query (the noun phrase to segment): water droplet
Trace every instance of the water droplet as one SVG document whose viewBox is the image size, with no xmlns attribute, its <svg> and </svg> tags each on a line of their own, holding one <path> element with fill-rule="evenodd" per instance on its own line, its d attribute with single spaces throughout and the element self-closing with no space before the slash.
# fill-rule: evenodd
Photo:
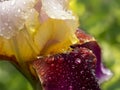
<svg viewBox="0 0 120 90">
<path fill-rule="evenodd" d="M 53 6 L 53 9 L 57 9 L 57 8 Z"/>
<path fill-rule="evenodd" d="M 82 90 L 86 90 L 85 87 L 82 87 Z"/>
<path fill-rule="evenodd" d="M 69 77 L 66 79 L 71 80 L 71 78 Z"/>
<path fill-rule="evenodd" d="M 76 64 L 80 64 L 81 63 L 81 59 L 77 58 L 75 61 Z"/>
<path fill-rule="evenodd" d="M 63 78 L 66 76 L 62 75 L 62 79 Z"/>
<path fill-rule="evenodd" d="M 51 67 L 54 67 L 54 64 L 51 64 Z"/>
<path fill-rule="evenodd" d="M 61 88 L 64 88 L 64 86 L 61 86 Z"/>
<path fill-rule="evenodd" d="M 89 67 L 86 65 L 85 64 L 84 69 L 87 69 Z"/>
<path fill-rule="evenodd" d="M 12 0 L 11 5 L 13 6 L 15 4 L 15 0 Z"/>
<path fill-rule="evenodd" d="M 83 74 L 83 71 L 79 72 L 82 74 Z"/>
<path fill-rule="evenodd" d="M 47 78 L 50 80 L 53 78 L 49 77 Z"/>
<path fill-rule="evenodd" d="M 42 77 L 45 73 L 43 70 L 41 73 Z"/>
<path fill-rule="evenodd" d="M 23 4 L 25 5 L 26 3 L 24 0 Z"/>
<path fill-rule="evenodd" d="M 69 90 L 73 90 L 73 88 L 70 84 L 69 89 Z"/>
<path fill-rule="evenodd" d="M 2 7 L 2 10 L 5 10 L 5 7 Z"/>
<path fill-rule="evenodd" d="M 5 26 L 8 26 L 8 23 L 4 23 Z"/>
<path fill-rule="evenodd" d="M 86 81 L 90 79 L 86 78 Z"/>
<path fill-rule="evenodd" d="M 95 76 L 95 70 L 91 69 L 93 70 L 91 70 L 93 75 Z"/>
<path fill-rule="evenodd" d="M 15 17 L 18 17 L 17 13 L 16 15 L 15 13 Z"/>
<path fill-rule="evenodd" d="M 18 13 L 22 12 L 20 11 L 22 10 L 18 9 Z"/>
<path fill-rule="evenodd" d="M 75 67 L 76 66 L 72 65 L 72 68 L 75 69 Z"/>
<path fill-rule="evenodd" d="M 85 54 L 80 55 L 84 58 L 88 55 L 86 54 Z"/>
<path fill-rule="evenodd" d="M 8 29 L 12 30 L 12 27 L 10 26 L 9 25 Z"/>
<path fill-rule="evenodd" d="M 37 56 L 37 59 L 42 59 L 44 57 L 42 56 Z"/>
<path fill-rule="evenodd" d="M 78 78 L 78 76 L 74 76 L 77 78 Z"/>
<path fill-rule="evenodd" d="M 68 60 L 68 63 L 71 63 L 71 60 Z"/>
<path fill-rule="evenodd" d="M 71 75 L 73 75 L 73 72 L 71 72 Z"/>
<path fill-rule="evenodd" d="M 64 60 L 64 58 L 60 57 L 58 61 L 60 63 L 62 63 Z"/>
<path fill-rule="evenodd" d="M 53 58 L 52 56 L 51 61 L 54 61 L 54 57 Z"/>
</svg>

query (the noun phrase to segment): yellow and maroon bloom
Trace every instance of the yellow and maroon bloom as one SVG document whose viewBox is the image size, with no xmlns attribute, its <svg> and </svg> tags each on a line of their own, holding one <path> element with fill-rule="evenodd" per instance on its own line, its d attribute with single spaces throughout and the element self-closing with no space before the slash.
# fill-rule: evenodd
<svg viewBox="0 0 120 90">
<path fill-rule="evenodd" d="M 101 50 L 94 38 L 80 30 L 77 30 L 76 32 L 76 36 L 77 36 L 80 42 L 76 44 L 70 46 L 66 52 L 56 54 L 44 57 L 41 57 L 32 62 L 33 66 L 36 71 L 39 78 L 42 84 L 42 87 L 46 90 L 90 90 L 100 90 L 100 85 L 103 81 L 108 80 L 111 76 L 111 72 L 103 67 L 101 59 Z"/>
<path fill-rule="evenodd" d="M 102 80 L 108 79 L 111 74 L 110 70 L 105 69 L 102 63 L 101 58 L 101 50 L 95 39 L 91 36 L 83 32 L 82 30 L 78 29 L 79 24 L 78 23 L 78 17 L 74 15 L 70 9 L 69 0 L 2 0 L 0 3 L 0 59 L 4 59 L 10 61 L 14 65 L 30 80 L 32 84 L 37 84 L 35 83 L 41 82 L 43 89 L 48 90 L 87 90 L 85 89 L 100 90 L 99 84 L 104 81 Z"/>
</svg>

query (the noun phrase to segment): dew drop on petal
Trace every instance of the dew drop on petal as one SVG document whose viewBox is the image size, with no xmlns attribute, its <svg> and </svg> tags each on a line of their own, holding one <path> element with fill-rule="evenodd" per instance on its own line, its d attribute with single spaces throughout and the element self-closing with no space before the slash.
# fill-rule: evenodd
<svg viewBox="0 0 120 90">
<path fill-rule="evenodd" d="M 53 77 L 48 77 L 49 80 L 53 79 L 51 78 Z"/>
<path fill-rule="evenodd" d="M 63 63 L 64 59 L 62 58 L 60 58 L 58 62 L 59 63 Z"/>
<path fill-rule="evenodd" d="M 15 5 L 15 0 L 12 0 L 11 3 L 12 6 Z"/>
<path fill-rule="evenodd" d="M 8 26 L 8 23 L 4 23 L 5 26 Z"/>
<path fill-rule="evenodd" d="M 7 27 L 10 29 L 8 30 L 12 30 L 12 27 L 11 26 Z"/>
<path fill-rule="evenodd" d="M 68 80 L 70 80 L 70 77 L 67 77 Z"/>
<path fill-rule="evenodd" d="M 41 73 L 42 77 L 45 73 L 43 70 Z"/>
<path fill-rule="evenodd" d="M 18 9 L 18 13 L 22 12 L 20 11 L 22 10 Z"/>
<path fill-rule="evenodd" d="M 5 7 L 3 5 L 2 10 L 5 10 Z"/>
<path fill-rule="evenodd" d="M 76 66 L 72 65 L 72 69 L 75 69 L 75 67 Z"/>
<path fill-rule="evenodd" d="M 51 64 L 51 67 L 54 67 L 54 64 Z"/>
<path fill-rule="evenodd" d="M 77 58 L 75 61 L 76 64 L 80 64 L 81 63 L 81 59 Z"/>
<path fill-rule="evenodd" d="M 64 86 L 61 86 L 61 88 L 64 88 Z"/>
<path fill-rule="evenodd" d="M 23 4 L 25 5 L 26 3 L 24 0 Z"/>
<path fill-rule="evenodd" d="M 69 90 L 73 90 L 73 88 L 70 84 L 69 89 Z"/>
<path fill-rule="evenodd" d="M 79 72 L 82 74 L 83 74 L 84 71 Z"/>
<path fill-rule="evenodd" d="M 82 87 L 82 90 L 86 90 L 85 87 Z"/>
</svg>

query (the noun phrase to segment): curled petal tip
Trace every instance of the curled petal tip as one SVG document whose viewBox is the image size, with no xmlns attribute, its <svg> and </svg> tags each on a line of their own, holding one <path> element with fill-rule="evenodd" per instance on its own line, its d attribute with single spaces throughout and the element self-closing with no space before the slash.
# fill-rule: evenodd
<svg viewBox="0 0 120 90">
<path fill-rule="evenodd" d="M 108 81 L 113 75 L 113 74 L 109 69 L 105 68 L 103 64 L 101 64 L 101 71 L 97 71 L 101 73 L 98 73 L 97 77 L 99 81 L 98 81 L 100 84 L 104 82 L 104 81 Z"/>
<path fill-rule="evenodd" d="M 97 60 L 95 73 L 97 78 L 98 78 L 99 82 L 100 83 L 101 83 L 108 80 L 112 77 L 113 74 L 112 73 L 109 69 L 105 68 L 102 62 L 101 57 L 101 49 L 97 42 L 92 36 L 88 35 L 84 32 L 79 29 L 78 31 L 77 29 L 76 35 L 78 38 L 80 42 L 80 46 L 79 44 L 78 47 L 84 47 L 89 49 L 93 51 L 92 52 L 96 55 Z"/>
</svg>

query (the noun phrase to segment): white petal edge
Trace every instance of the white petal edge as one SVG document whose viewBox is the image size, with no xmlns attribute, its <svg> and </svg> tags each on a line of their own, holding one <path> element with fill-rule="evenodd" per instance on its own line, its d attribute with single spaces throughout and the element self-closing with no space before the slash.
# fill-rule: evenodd
<svg viewBox="0 0 120 90">
<path fill-rule="evenodd" d="M 75 19 L 75 16 L 72 15 L 72 11 L 68 10 L 67 3 L 68 5 L 69 0 L 41 0 L 42 4 L 42 8 L 41 8 L 44 12 L 45 10 L 45 12 L 50 18 L 57 19 L 63 19 L 61 20 L 68 19 Z"/>
<path fill-rule="evenodd" d="M 105 68 L 102 63 L 101 65 L 102 75 L 100 77 L 98 83 L 100 84 L 104 82 L 104 81 L 108 81 L 113 75 L 113 74 L 110 70 Z"/>
<path fill-rule="evenodd" d="M 1 36 L 8 39 L 15 35 L 17 35 L 15 34 L 24 27 L 25 18 L 27 18 L 27 14 L 26 14 L 29 10 L 33 8 L 35 3 L 35 0 L 10 0 L 6 1 L 0 2 L 0 36 Z"/>
</svg>

